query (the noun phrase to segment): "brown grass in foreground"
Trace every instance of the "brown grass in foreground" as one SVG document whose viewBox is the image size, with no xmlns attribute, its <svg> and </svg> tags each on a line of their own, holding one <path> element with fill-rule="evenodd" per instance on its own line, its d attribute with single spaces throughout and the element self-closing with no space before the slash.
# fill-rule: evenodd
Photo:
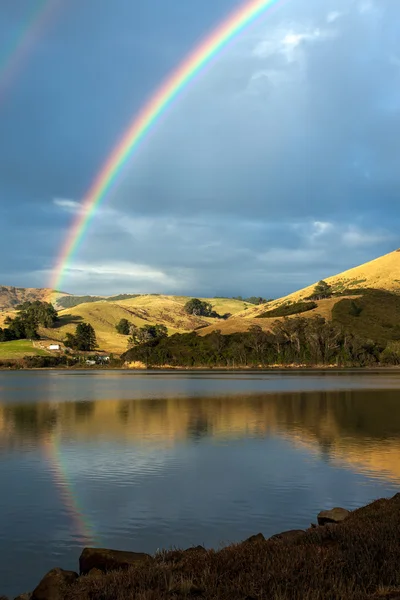
<svg viewBox="0 0 400 600">
<path fill-rule="evenodd" d="M 380 499 L 351 513 L 344 523 L 314 528 L 295 540 L 242 542 L 219 550 L 163 551 L 157 554 L 152 562 L 140 564 L 125 571 L 91 574 L 81 577 L 66 592 L 65 600 L 149 600 L 195 598 L 230 600 L 345 600 L 400 599 L 400 493 L 390 499 Z"/>
</svg>

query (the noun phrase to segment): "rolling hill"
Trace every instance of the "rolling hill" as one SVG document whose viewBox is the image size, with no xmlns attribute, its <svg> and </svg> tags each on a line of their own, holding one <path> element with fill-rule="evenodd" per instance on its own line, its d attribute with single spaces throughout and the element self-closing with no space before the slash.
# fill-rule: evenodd
<svg viewBox="0 0 400 600">
<path fill-rule="evenodd" d="M 224 334 L 246 331 L 252 325 L 258 325 L 267 331 L 278 317 L 262 318 L 262 314 L 273 309 L 291 306 L 310 295 L 316 283 L 266 304 L 256 306 L 243 301 L 225 298 L 202 299 L 211 303 L 214 310 L 221 315 L 229 313 L 230 317 L 226 319 L 207 318 L 187 315 L 183 308 L 189 297 L 157 294 L 122 294 L 108 297 L 92 296 L 75 296 L 64 293 L 53 293 L 48 289 L 0 287 L 0 327 L 3 326 L 6 315 L 13 316 L 16 305 L 27 300 L 52 300 L 59 312 L 60 322 L 54 329 L 40 329 L 42 339 L 37 345 L 44 351 L 51 341 L 62 342 L 67 332 L 73 333 L 78 322 L 88 322 L 95 328 L 100 350 L 119 354 L 127 350 L 127 337 L 116 333 L 115 326 L 121 318 L 126 318 L 138 327 L 148 324 L 162 324 L 167 326 L 169 334 L 189 332 L 195 330 L 202 336 L 218 329 Z M 400 324 L 400 249 L 366 263 L 325 279 L 339 296 L 317 301 L 315 308 L 300 315 L 308 318 L 319 315 L 329 320 L 334 320 L 365 336 L 370 335 L 381 341 L 397 339 L 397 328 Z M 355 301 L 361 310 L 361 314 L 357 317 L 350 315 L 351 306 Z M 351 290 L 351 295 L 344 295 L 344 290 Z"/>
<path fill-rule="evenodd" d="M 63 292 L 54 292 L 48 288 L 24 288 L 8 286 L 0 286 L 0 311 L 12 310 L 17 305 L 27 301 L 33 302 L 37 300 L 42 301 L 49 302 L 51 301 L 57 303 L 58 299 L 64 296 L 68 296 L 68 294 Z"/>
<path fill-rule="evenodd" d="M 73 333 L 78 322 L 88 322 L 95 328 L 99 348 L 108 352 L 121 353 L 126 351 L 128 337 L 117 333 L 115 327 L 121 318 L 125 318 L 139 328 L 147 324 L 164 324 L 168 329 L 169 334 L 188 332 L 214 322 L 223 323 L 224 321 L 220 319 L 191 316 L 184 311 L 184 306 L 189 298 L 182 296 L 141 295 L 117 302 L 101 301 L 80 304 L 71 308 L 59 311 L 60 322 L 57 327 L 50 329 L 43 328 L 39 331 L 45 341 L 46 346 L 51 341 L 63 341 L 67 332 Z M 214 310 L 220 314 L 233 313 L 242 311 L 246 303 L 236 300 L 215 298 L 217 299 L 205 299 L 212 304 Z"/>
<path fill-rule="evenodd" d="M 345 271 L 336 275 L 324 278 L 325 281 L 332 286 L 334 292 L 342 292 L 346 289 L 353 289 L 351 290 L 370 288 L 384 290 L 400 294 L 400 248 L 390 253 L 377 258 L 373 260 Z M 255 306 L 235 315 L 235 318 L 253 318 L 268 310 L 284 305 L 282 304 L 297 302 L 306 298 L 311 294 L 317 282 L 292 293 L 284 297 L 275 300 L 265 305 Z"/>
</svg>

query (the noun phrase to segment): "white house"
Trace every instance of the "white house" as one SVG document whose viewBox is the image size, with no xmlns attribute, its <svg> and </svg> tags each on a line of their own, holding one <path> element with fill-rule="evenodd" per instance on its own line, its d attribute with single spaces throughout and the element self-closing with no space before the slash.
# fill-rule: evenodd
<svg viewBox="0 0 400 600">
<path fill-rule="evenodd" d="M 59 351 L 61 349 L 60 344 L 50 344 L 48 347 L 49 350 L 55 350 Z"/>
</svg>

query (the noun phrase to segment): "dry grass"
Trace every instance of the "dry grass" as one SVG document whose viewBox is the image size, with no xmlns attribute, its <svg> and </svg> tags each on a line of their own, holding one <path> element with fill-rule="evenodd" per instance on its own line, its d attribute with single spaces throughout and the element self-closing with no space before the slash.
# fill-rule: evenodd
<svg viewBox="0 0 400 600">
<path fill-rule="evenodd" d="M 359 287 L 366 288 L 384 289 L 389 291 L 400 292 L 400 252 L 394 251 L 390 253 L 336 275 L 325 277 L 324 280 L 339 291 L 345 288 L 355 288 Z M 270 310 L 276 308 L 287 301 L 296 302 L 305 298 L 311 294 L 317 282 L 313 284 L 260 307 L 252 308 L 237 315 L 243 317 L 254 316 L 263 312 L 267 309 Z M 337 297 L 334 301 L 338 301 Z"/>
<path fill-rule="evenodd" d="M 188 332 L 202 325 L 216 321 L 217 320 L 190 316 L 185 313 L 184 304 L 188 301 L 188 297 L 160 296 L 147 295 L 111 303 L 104 301 L 81 304 L 75 307 L 58 311 L 61 319 L 59 326 L 54 329 L 40 329 L 40 335 L 49 340 L 63 340 L 67 332 L 73 333 L 78 322 L 88 322 L 94 327 L 100 349 L 108 352 L 121 353 L 127 350 L 127 337 L 116 333 L 115 326 L 121 318 L 126 318 L 136 326 L 141 327 L 146 324 L 162 324 L 167 326 L 169 334 Z M 210 301 L 217 312 L 223 313 L 243 310 L 244 303 L 239 301 L 219 299 Z M 226 322 L 218 320 L 218 324 Z"/>
<path fill-rule="evenodd" d="M 381 499 L 353 512 L 344 523 L 309 529 L 302 537 L 289 541 L 256 541 L 237 544 L 218 550 L 184 552 L 180 550 L 164 551 L 158 553 L 150 564 L 141 564 L 124 571 L 116 571 L 101 575 L 80 577 L 66 592 L 65 600 L 152 600 L 194 598 L 229 600 L 370 600 L 374 598 L 395 598 L 400 591 L 400 493 L 391 499 Z"/>
<path fill-rule="evenodd" d="M 199 330 L 199 335 L 205 335 L 210 333 L 216 329 L 220 329 L 222 334 L 229 334 L 237 332 L 246 332 L 251 325 L 256 325 L 261 326 L 264 331 L 270 330 L 273 323 L 284 319 L 284 317 L 275 317 L 258 319 L 257 316 L 265 311 L 265 305 L 253 307 L 232 317 L 226 321 L 215 323 Z M 342 296 L 316 301 L 317 305 L 316 308 L 303 313 L 291 315 L 286 318 L 297 318 L 302 317 L 307 318 L 311 318 L 318 315 L 323 317 L 327 320 L 332 320 L 332 310 L 335 304 L 340 301 L 349 298 L 353 300 L 360 296 Z M 268 310 L 275 307 L 275 302 L 268 303 Z"/>
</svg>

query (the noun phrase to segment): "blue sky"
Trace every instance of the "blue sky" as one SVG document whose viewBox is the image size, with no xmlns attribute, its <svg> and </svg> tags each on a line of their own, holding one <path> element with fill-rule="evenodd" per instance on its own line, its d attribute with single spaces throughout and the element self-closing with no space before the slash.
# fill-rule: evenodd
<svg viewBox="0 0 400 600">
<path fill-rule="evenodd" d="M 77 293 L 154 292 L 196 295 L 259 295 L 277 297 L 400 247 L 398 200 L 400 185 L 400 6 L 397 0 L 286 0 L 241 33 L 181 95 L 134 154 L 117 185 L 98 212 L 62 283 L 63 290 Z M 2 0 L 0 14 L 0 284 L 28 287 L 47 286 L 59 250 L 91 182 L 133 117 L 166 76 L 240 2 L 224 0 L 101 0 L 48 0 L 59 6 L 8 80 L 2 70 L 9 46 L 35 2 L 31 0 Z"/>
</svg>

